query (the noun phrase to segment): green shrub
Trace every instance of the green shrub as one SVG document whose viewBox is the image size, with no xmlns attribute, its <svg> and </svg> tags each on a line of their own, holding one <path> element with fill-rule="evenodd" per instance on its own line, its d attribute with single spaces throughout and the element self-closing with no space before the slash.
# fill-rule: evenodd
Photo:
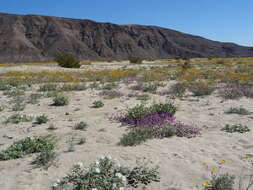
<svg viewBox="0 0 253 190">
<path fill-rule="evenodd" d="M 33 120 L 33 117 L 31 116 L 24 115 L 18 114 L 14 114 L 9 117 L 7 119 L 4 123 L 6 124 L 8 123 L 17 124 L 21 122 L 29 122 Z"/>
<path fill-rule="evenodd" d="M 82 122 L 76 124 L 74 127 L 75 130 L 86 130 L 87 128 L 87 123 L 86 123 L 82 121 Z"/>
<path fill-rule="evenodd" d="M 35 120 L 36 120 L 36 124 L 40 124 L 47 123 L 48 119 L 49 120 L 47 116 L 44 114 L 43 115 L 37 116 Z"/>
<path fill-rule="evenodd" d="M 236 132 L 241 133 L 245 133 L 250 131 L 250 130 L 246 125 L 238 124 L 231 125 L 231 126 L 227 124 L 224 128 L 220 129 L 223 131 L 230 133 L 234 133 Z"/>
<path fill-rule="evenodd" d="M 60 53 L 56 55 L 55 60 L 58 64 L 59 66 L 67 68 L 80 68 L 81 65 L 79 64 L 79 60 L 76 59 L 73 55 L 66 53 Z"/>
<path fill-rule="evenodd" d="M 29 98 L 28 103 L 32 104 L 36 104 L 40 101 L 38 101 L 40 97 L 41 99 L 42 95 L 43 94 L 31 94 Z"/>
<path fill-rule="evenodd" d="M 54 162 L 57 157 L 57 154 L 51 149 L 46 149 L 40 152 L 40 153 L 35 159 L 32 163 L 33 164 L 37 165 L 38 167 L 42 167 L 49 168 Z"/>
<path fill-rule="evenodd" d="M 232 114 L 245 115 L 249 115 L 250 113 L 247 109 L 240 107 L 241 108 L 232 107 L 224 113 L 228 114 Z"/>
<path fill-rule="evenodd" d="M 148 107 L 145 107 L 143 104 L 137 105 L 134 107 L 127 110 L 127 114 L 126 117 L 134 119 L 138 119 L 142 117 L 143 116 L 150 114 L 159 113 L 164 113 L 168 114 L 172 116 L 175 114 L 177 109 L 173 104 L 169 103 L 164 103 L 166 104 L 161 103 L 159 104 L 154 104 Z"/>
<path fill-rule="evenodd" d="M 177 83 L 175 84 L 171 87 L 170 92 L 175 96 L 179 98 L 182 98 L 184 95 L 186 91 L 186 85 L 183 83 Z"/>
<path fill-rule="evenodd" d="M 16 102 L 12 108 L 12 111 L 23 111 L 25 108 L 26 106 L 27 105 L 21 102 Z"/>
<path fill-rule="evenodd" d="M 149 139 L 153 138 L 153 136 L 152 132 L 145 130 L 140 130 L 136 129 L 138 130 L 132 130 L 126 134 L 123 135 L 120 140 L 119 145 L 126 146 L 133 146 L 138 145 L 144 142 Z"/>
<path fill-rule="evenodd" d="M 55 138 L 51 136 L 40 136 L 36 137 L 28 137 L 22 140 L 16 142 L 12 145 L 6 149 L 0 152 L 0 160 L 5 160 L 16 159 L 21 158 L 29 154 L 43 152 L 41 151 L 49 150 L 53 150 L 53 149 L 55 145 Z"/>
<path fill-rule="evenodd" d="M 93 104 L 93 106 L 91 107 L 96 108 L 100 108 L 104 106 L 104 103 L 101 101 L 94 101 Z"/>
<path fill-rule="evenodd" d="M 141 64 L 143 60 L 143 59 L 136 57 L 130 56 L 128 59 L 130 63 L 137 64 Z"/>
<path fill-rule="evenodd" d="M 46 92 L 49 91 L 53 91 L 57 90 L 57 85 L 52 83 L 48 83 L 40 86 L 38 91 Z"/>
<path fill-rule="evenodd" d="M 200 96 L 211 95 L 212 93 L 215 89 L 215 88 L 206 83 L 202 82 L 195 82 L 191 84 L 190 85 L 188 89 L 189 91 L 193 93 L 194 96 Z"/>
<path fill-rule="evenodd" d="M 54 97 L 52 106 L 53 105 L 56 106 L 63 106 L 68 105 L 69 101 L 68 97 L 60 95 L 56 95 L 58 96 Z"/>
<path fill-rule="evenodd" d="M 78 145 L 82 145 L 82 144 L 86 143 L 86 138 L 83 137 L 79 139 Z"/>
<path fill-rule="evenodd" d="M 69 174 L 58 181 L 53 185 L 52 190 L 85 190 L 123 190 L 126 186 L 138 187 L 139 183 L 146 186 L 152 182 L 159 182 L 160 180 L 158 169 L 157 167 L 153 168 L 149 168 L 146 163 L 140 166 L 137 166 L 132 169 L 127 167 L 123 167 L 109 156 L 103 156 L 95 162 L 90 165 L 89 167 L 85 168 L 81 162 L 75 164 L 73 168 Z"/>
<path fill-rule="evenodd" d="M 231 176 L 227 174 L 223 174 L 218 176 L 216 175 L 212 175 L 212 179 L 209 184 L 208 187 L 205 187 L 205 190 L 235 190 L 234 186 L 235 182 L 233 181 L 235 181 L 235 177 L 233 176 Z"/>
</svg>

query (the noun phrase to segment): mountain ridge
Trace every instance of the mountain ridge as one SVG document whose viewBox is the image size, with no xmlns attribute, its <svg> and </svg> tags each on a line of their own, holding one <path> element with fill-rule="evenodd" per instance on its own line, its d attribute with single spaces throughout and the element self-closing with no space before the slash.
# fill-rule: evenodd
<svg viewBox="0 0 253 190">
<path fill-rule="evenodd" d="M 0 13 L 0 62 L 22 62 L 45 61 L 52 61 L 57 53 L 63 51 L 68 52 L 80 59 L 125 59 L 130 56 L 134 56 L 149 59 L 156 59 L 182 57 L 253 57 L 253 47 L 241 46 L 233 43 L 213 41 L 202 37 L 173 30 L 158 26 L 135 25 L 121 25 L 105 22 L 98 22 L 86 19 L 67 18 L 51 16 L 31 15 L 20 15 L 4 13 Z"/>
</svg>

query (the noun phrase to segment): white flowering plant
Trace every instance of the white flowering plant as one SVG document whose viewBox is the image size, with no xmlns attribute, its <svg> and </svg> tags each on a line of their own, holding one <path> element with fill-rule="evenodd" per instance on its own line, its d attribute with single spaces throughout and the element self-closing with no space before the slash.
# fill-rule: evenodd
<svg viewBox="0 0 253 190">
<path fill-rule="evenodd" d="M 66 176 L 61 179 L 63 180 L 57 180 L 55 184 L 53 185 L 52 190 L 123 190 L 128 186 L 137 187 L 137 184 L 140 183 L 146 185 L 152 181 L 159 181 L 157 169 L 139 168 L 137 173 L 135 172 L 137 167 L 132 170 L 126 167 L 122 167 L 116 160 L 114 160 L 109 156 L 103 156 L 88 167 L 87 168 L 82 165 L 84 164 L 80 162 L 75 164 L 70 173 Z M 145 173 L 149 176 L 143 177 Z M 137 176 L 138 174 L 143 176 Z M 149 174 L 152 173 L 152 176 Z"/>
</svg>

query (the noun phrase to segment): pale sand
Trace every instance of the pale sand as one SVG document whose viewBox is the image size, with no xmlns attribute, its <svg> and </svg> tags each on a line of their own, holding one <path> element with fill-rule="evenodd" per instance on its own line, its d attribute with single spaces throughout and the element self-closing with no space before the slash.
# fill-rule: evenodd
<svg viewBox="0 0 253 190">
<path fill-rule="evenodd" d="M 28 104 L 22 113 L 39 115 L 44 113 L 49 116 L 50 121 L 46 124 L 32 127 L 32 123 L 28 123 L 0 125 L 0 145 L 0 150 L 4 149 L 16 141 L 28 136 L 54 134 L 59 138 L 56 150 L 59 154 L 59 160 L 57 166 L 52 166 L 47 170 L 36 168 L 30 164 L 36 155 L 28 156 L 21 159 L 5 161 L 0 161 L 0 190 L 48 190 L 55 180 L 62 177 L 68 173 L 74 163 L 81 161 L 87 166 L 101 155 L 109 154 L 114 158 L 118 159 L 123 165 L 134 166 L 136 161 L 144 157 L 152 161 L 154 165 L 160 166 L 161 183 L 153 183 L 146 188 L 149 190 L 190 190 L 197 189 L 196 185 L 201 185 L 210 179 L 210 170 L 200 162 L 207 162 L 209 167 L 219 167 L 218 160 L 225 160 L 221 171 L 224 173 L 228 172 L 237 176 L 242 172 L 246 173 L 250 172 L 249 163 L 249 159 L 242 159 L 243 154 L 253 154 L 253 131 L 242 134 L 235 133 L 229 134 L 219 130 L 226 124 L 233 124 L 240 123 L 245 124 L 252 129 L 253 123 L 252 115 L 241 116 L 233 114 L 230 115 L 224 114 L 224 111 L 232 106 L 242 106 L 253 112 L 253 104 L 252 99 L 243 98 L 239 100 L 221 102 L 221 98 L 215 94 L 203 98 L 199 98 L 199 101 L 188 101 L 196 97 L 189 97 L 184 100 L 170 100 L 178 106 L 179 110 L 176 114 L 176 118 L 181 121 L 195 125 L 203 129 L 201 135 L 192 139 L 176 137 L 150 140 L 141 145 L 134 147 L 122 147 L 117 145 L 121 136 L 126 132 L 126 127 L 120 127 L 119 123 L 109 121 L 107 114 L 111 114 L 128 107 L 132 107 L 141 102 L 133 98 L 123 97 L 110 100 L 103 100 L 105 106 L 99 109 L 95 109 L 90 107 L 93 101 L 103 99 L 97 95 L 99 91 L 90 90 L 68 93 L 70 97 L 70 104 L 63 107 L 58 107 L 48 106 L 52 103 L 50 98 L 42 98 L 39 105 L 34 105 Z M 1 96 L 0 101 L 0 105 L 8 106 L 4 111 L 0 112 L 0 122 L 4 121 L 7 117 L 13 114 L 9 109 L 13 106 L 8 103 L 9 99 L 0 92 Z M 85 137 L 87 141 L 84 145 L 75 145 L 75 152 L 66 152 L 69 145 L 68 141 L 73 137 Z M 80 121 L 85 121 L 89 125 L 87 131 L 77 131 L 72 129 L 71 126 Z M 148 101 L 149 103 L 156 102 L 165 102 L 168 98 L 156 95 L 151 95 L 152 99 Z M 53 123 L 58 129 L 52 132 L 47 130 L 50 123 Z M 123 84 L 120 91 L 126 94 L 130 92 Z M 11 139 L 3 137 L 5 135 L 15 137 Z M 99 132 L 100 129 L 105 129 L 105 132 Z M 64 115 L 67 111 L 71 115 Z M 78 107 L 80 111 L 75 111 Z M 25 92 L 28 94 L 32 92 Z"/>
</svg>

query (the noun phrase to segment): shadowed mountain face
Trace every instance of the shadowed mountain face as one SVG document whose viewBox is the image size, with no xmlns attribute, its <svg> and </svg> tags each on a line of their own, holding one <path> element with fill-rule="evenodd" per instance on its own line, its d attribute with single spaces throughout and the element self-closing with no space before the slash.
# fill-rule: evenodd
<svg viewBox="0 0 253 190">
<path fill-rule="evenodd" d="M 70 19 L 54 17 L 31 15 L 22 15 L 0 14 L 0 62 L 50 61 L 54 59 L 55 54 L 60 51 L 66 51 L 74 55 L 80 59 L 125 59 L 130 56 L 134 56 L 152 59 L 178 57 L 222 57 L 245 56 L 253 56 L 253 48 L 249 47 L 245 47 L 230 43 L 222 43 L 205 39 L 201 37 L 181 33 L 173 30 L 152 26 L 128 25 L 119 25 L 108 23 L 100 23 L 88 20 Z"/>
</svg>

